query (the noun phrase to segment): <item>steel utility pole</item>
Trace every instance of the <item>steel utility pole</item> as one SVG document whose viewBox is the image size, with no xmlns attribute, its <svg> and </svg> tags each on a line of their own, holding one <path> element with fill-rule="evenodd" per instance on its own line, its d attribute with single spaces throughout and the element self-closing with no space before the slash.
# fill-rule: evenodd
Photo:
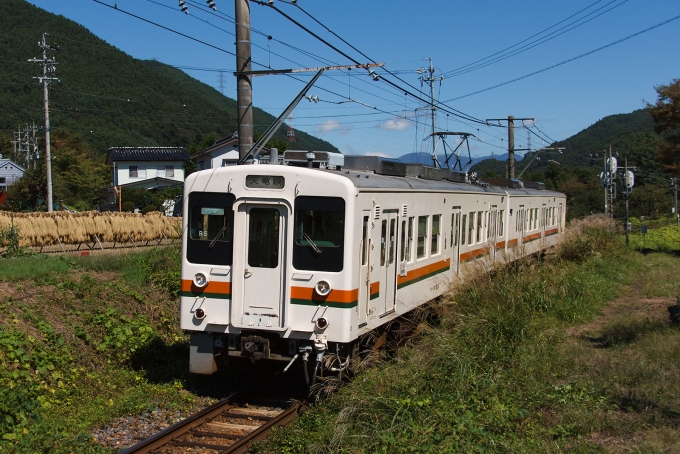
<svg viewBox="0 0 680 454">
<path fill-rule="evenodd" d="M 250 29 L 250 6 L 248 0 L 235 0 L 236 53 L 236 72 L 242 74 L 237 74 L 237 105 L 239 158 L 241 159 L 245 157 L 253 145 L 253 126 L 252 103 L 252 76 L 241 73 L 251 71 L 251 52 Z"/>
<path fill-rule="evenodd" d="M 435 166 L 439 163 L 438 162 L 436 150 L 437 146 L 437 141 L 435 136 L 436 130 L 436 109 L 434 89 L 434 83 L 437 81 L 441 82 L 444 78 L 443 76 L 439 77 L 434 77 L 435 69 L 433 65 L 433 61 L 430 56 L 428 59 L 430 63 L 429 68 L 423 68 L 417 71 L 421 73 L 429 72 L 428 76 L 422 75 L 421 78 L 421 82 L 429 84 L 431 95 L 431 101 L 430 106 L 432 121 L 431 125 L 432 141 L 432 159 Z"/>
<path fill-rule="evenodd" d="M 36 77 L 43 86 L 44 104 L 44 115 L 45 139 L 46 143 L 45 148 L 46 168 L 47 190 L 47 211 L 52 213 L 53 209 L 52 179 L 51 172 L 50 132 L 49 107 L 49 93 L 48 86 L 51 81 L 58 81 L 57 78 L 52 77 L 55 71 L 56 62 L 54 58 L 47 58 L 47 49 L 58 50 L 58 47 L 49 46 L 46 42 L 46 33 L 42 34 L 42 41 L 37 44 L 42 48 L 42 59 L 31 58 L 27 61 L 38 62 L 43 68 L 43 77 Z"/>
<path fill-rule="evenodd" d="M 525 121 L 534 121 L 534 118 L 516 118 L 510 114 L 507 119 L 486 119 L 487 124 L 491 121 L 498 121 L 496 122 L 504 121 L 508 121 L 508 156 L 506 174 L 506 179 L 515 179 L 515 151 L 519 151 L 514 149 L 514 121 L 516 120 L 524 122 Z"/>
</svg>

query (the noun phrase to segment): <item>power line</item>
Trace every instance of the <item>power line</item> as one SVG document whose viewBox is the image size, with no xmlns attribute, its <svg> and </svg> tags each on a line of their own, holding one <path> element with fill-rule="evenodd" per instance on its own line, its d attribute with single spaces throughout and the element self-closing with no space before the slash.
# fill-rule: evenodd
<svg viewBox="0 0 680 454">
<path fill-rule="evenodd" d="M 629 0 L 624 0 L 620 3 L 587 20 L 583 21 L 587 17 L 618 1 L 614 0 L 578 19 L 556 30 L 549 34 L 531 42 L 507 54 L 502 54 L 507 50 L 511 49 L 539 35 L 588 9 L 603 0 L 599 0 L 564 20 L 532 36 L 490 56 L 459 68 L 447 72 L 444 74 L 451 77 L 464 74 L 490 65 L 519 54 L 538 46 L 581 26 L 622 5 Z M 573 28 L 567 28 L 574 24 Z M 492 58 L 500 53 L 498 57 Z M 483 62 L 489 59 L 492 61 Z"/>
<path fill-rule="evenodd" d="M 650 27 L 608 44 L 558 63 L 539 70 L 497 85 L 480 90 L 445 101 L 445 102 L 449 102 L 457 100 L 494 89 L 529 77 L 549 70 L 579 59 L 607 48 L 615 45 L 664 25 L 680 18 L 680 14 L 667 20 Z"/>
</svg>

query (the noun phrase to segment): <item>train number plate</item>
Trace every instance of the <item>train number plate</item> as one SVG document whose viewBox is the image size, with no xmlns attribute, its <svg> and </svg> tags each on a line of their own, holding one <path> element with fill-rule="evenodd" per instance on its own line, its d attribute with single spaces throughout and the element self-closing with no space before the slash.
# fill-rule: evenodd
<svg viewBox="0 0 680 454">
<path fill-rule="evenodd" d="M 285 180 L 283 176 L 276 176 L 254 175 L 248 175 L 246 178 L 246 184 L 245 184 L 247 188 L 264 189 L 283 189 L 285 185 Z"/>
</svg>

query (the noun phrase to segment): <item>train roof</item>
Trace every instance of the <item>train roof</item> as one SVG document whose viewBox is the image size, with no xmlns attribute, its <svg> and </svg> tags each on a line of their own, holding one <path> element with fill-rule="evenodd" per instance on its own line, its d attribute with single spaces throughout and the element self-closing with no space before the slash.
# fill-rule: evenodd
<svg viewBox="0 0 680 454">
<path fill-rule="evenodd" d="M 449 191 L 475 193 L 504 194 L 516 196 L 532 196 L 541 195 L 546 196 L 563 197 L 562 193 L 553 191 L 528 188 L 509 188 L 489 185 L 485 186 L 467 183 L 461 183 L 444 180 L 432 180 L 415 177 L 382 175 L 367 171 L 343 170 L 318 170 L 322 172 L 341 176 L 347 178 L 357 189 L 372 189 L 383 190 L 396 189 L 438 191 Z"/>
</svg>

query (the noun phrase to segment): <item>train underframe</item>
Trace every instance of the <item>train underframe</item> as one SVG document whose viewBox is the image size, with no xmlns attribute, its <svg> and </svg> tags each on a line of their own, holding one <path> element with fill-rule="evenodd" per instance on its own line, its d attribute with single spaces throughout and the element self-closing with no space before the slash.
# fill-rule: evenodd
<svg viewBox="0 0 680 454">
<path fill-rule="evenodd" d="M 229 357 L 247 358 L 253 363 L 262 359 L 280 361 L 285 373 L 297 362 L 301 362 L 306 383 L 311 387 L 315 382 L 317 377 L 327 373 L 339 374 L 347 370 L 351 356 L 355 351 L 356 341 L 348 343 L 328 342 L 325 335 L 317 335 L 315 340 L 307 340 L 283 338 L 276 333 L 256 331 L 244 331 L 240 334 L 227 334 L 212 332 L 191 332 L 190 353 L 190 369 L 191 373 L 211 374 L 217 371 L 218 367 L 226 366 Z"/>
</svg>

